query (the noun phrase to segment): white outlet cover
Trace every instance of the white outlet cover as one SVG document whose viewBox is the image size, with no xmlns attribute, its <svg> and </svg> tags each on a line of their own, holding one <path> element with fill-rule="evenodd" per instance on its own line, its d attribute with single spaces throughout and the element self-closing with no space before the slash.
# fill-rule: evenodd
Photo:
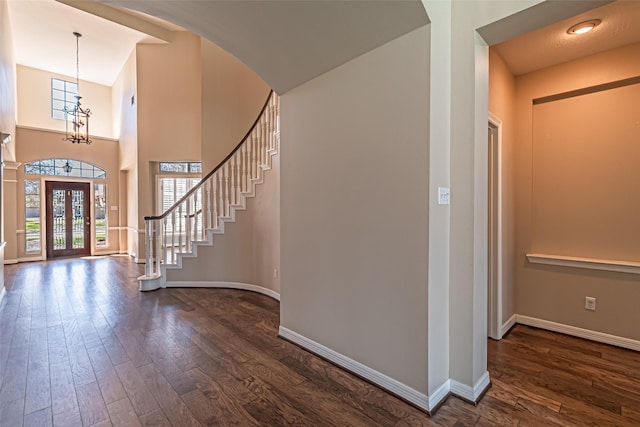
<svg viewBox="0 0 640 427">
<path fill-rule="evenodd" d="M 449 205 L 450 203 L 450 188 L 446 187 L 438 187 L 438 204 L 441 205 Z"/>
</svg>

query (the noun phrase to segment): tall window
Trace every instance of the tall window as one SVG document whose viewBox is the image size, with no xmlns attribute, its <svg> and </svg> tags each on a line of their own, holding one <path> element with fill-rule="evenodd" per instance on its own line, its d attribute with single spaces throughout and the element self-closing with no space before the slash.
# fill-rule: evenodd
<svg viewBox="0 0 640 427">
<path fill-rule="evenodd" d="M 200 177 L 161 177 L 159 180 L 159 192 L 158 196 L 160 214 L 166 211 L 188 191 L 200 181 Z M 198 194 L 196 197 L 196 206 L 192 206 L 193 211 L 197 211 L 202 209 L 202 191 L 198 189 Z M 176 231 L 184 233 L 186 229 L 184 216 L 177 219 L 176 227 Z M 201 229 L 202 223 L 202 215 L 197 215 L 197 227 Z M 173 233 L 173 223 L 169 223 L 166 229 L 167 233 Z"/>
<path fill-rule="evenodd" d="M 161 214 L 167 210 L 188 191 L 200 181 L 200 177 L 161 177 L 159 182 L 160 186 L 160 204 L 159 208 Z"/>
<path fill-rule="evenodd" d="M 28 253 L 41 252 L 41 236 L 40 213 L 40 181 L 25 181 L 25 252 Z"/>
<path fill-rule="evenodd" d="M 51 78 L 51 95 L 52 117 L 53 119 L 66 120 L 66 114 L 64 111 L 64 107 L 73 108 L 76 102 L 75 96 L 78 94 L 78 88 L 76 83 L 55 78 Z"/>
<path fill-rule="evenodd" d="M 95 205 L 94 209 L 95 215 L 95 233 L 96 247 L 104 247 L 108 246 L 107 210 L 106 189 L 106 184 L 94 184 L 94 193 Z"/>
</svg>

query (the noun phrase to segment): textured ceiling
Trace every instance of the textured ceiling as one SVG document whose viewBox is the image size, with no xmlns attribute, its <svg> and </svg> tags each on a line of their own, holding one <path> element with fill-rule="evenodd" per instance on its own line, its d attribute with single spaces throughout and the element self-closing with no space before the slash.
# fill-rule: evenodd
<svg viewBox="0 0 640 427">
<path fill-rule="evenodd" d="M 493 46 L 498 53 L 516 76 L 579 58 L 633 43 L 640 42 L 640 1 L 623 0 L 607 4 L 576 16 L 528 33 Z M 568 28 L 577 23 L 592 19 L 601 19 L 602 23 L 592 31 L 582 35 L 570 35 L 566 32 Z"/>
</svg>

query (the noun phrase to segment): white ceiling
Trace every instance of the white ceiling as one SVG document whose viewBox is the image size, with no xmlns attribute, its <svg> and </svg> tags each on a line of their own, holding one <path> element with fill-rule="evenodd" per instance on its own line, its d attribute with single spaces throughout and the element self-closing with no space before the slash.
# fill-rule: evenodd
<svg viewBox="0 0 640 427">
<path fill-rule="evenodd" d="M 164 0 L 102 0 L 106 3 L 76 1 L 78 5 L 111 8 L 107 4 L 131 7 L 177 23 L 210 39 L 237 56 L 251 67 L 273 87 L 281 93 L 389 40 L 429 22 L 419 1 L 313 1 L 301 2 L 279 1 L 249 2 L 238 1 Z M 135 44 L 141 40 L 159 42 L 164 31 L 177 31 L 181 28 L 125 8 L 129 18 L 147 20 L 157 31 L 148 26 L 122 25 L 53 0 L 8 0 L 17 63 L 72 77 L 76 74 L 74 30 L 80 32 L 80 79 L 111 86 Z M 620 46 L 640 41 L 640 0 L 614 2 L 540 29 L 525 34 L 494 46 L 513 72 L 518 75 Z M 590 33 L 582 36 L 568 36 L 567 28 L 580 21 L 594 18 L 602 19 L 602 24 Z M 59 0 L 72 3 L 76 0 Z"/>
<path fill-rule="evenodd" d="M 244 62 L 277 92 L 281 94 L 350 60 L 428 23 L 428 18 L 421 0 L 394 0 L 334 1 L 325 0 L 305 1 L 276 0 L 262 1 L 144 0 L 100 0 L 105 3 L 135 9 L 177 24 L 212 41 Z"/>
<path fill-rule="evenodd" d="M 76 77 L 76 38 L 72 34 L 75 30 L 83 35 L 79 40 L 80 79 L 111 86 L 136 43 L 148 37 L 143 33 L 52 0 L 8 0 L 15 55 L 18 64 L 49 71 L 71 77 Z"/>
<path fill-rule="evenodd" d="M 640 42 L 640 1 L 632 1 L 627 0 L 613 2 L 573 17 L 506 41 L 493 47 L 516 76 L 600 52 L 634 43 Z M 568 28 L 575 24 L 591 19 L 601 19 L 602 23 L 591 32 L 581 35 L 567 35 Z"/>
</svg>

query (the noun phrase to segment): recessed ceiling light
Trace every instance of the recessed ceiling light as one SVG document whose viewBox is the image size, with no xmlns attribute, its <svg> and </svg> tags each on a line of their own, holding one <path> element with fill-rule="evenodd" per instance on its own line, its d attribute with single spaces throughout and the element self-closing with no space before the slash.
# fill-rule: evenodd
<svg viewBox="0 0 640 427">
<path fill-rule="evenodd" d="M 594 19 L 592 20 L 584 21 L 574 25 L 567 30 L 567 34 L 576 35 L 584 34 L 592 30 L 601 23 L 601 19 Z"/>
</svg>

